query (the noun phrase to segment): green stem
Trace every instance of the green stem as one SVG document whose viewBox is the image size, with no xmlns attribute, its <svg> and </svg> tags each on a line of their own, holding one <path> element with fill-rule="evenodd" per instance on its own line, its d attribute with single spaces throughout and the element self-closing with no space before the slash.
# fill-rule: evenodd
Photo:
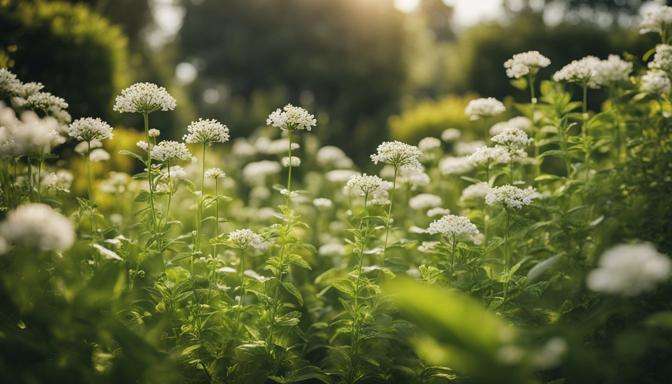
<svg viewBox="0 0 672 384">
<path fill-rule="evenodd" d="M 241 317 L 244 307 L 245 292 L 244 263 L 244 250 L 240 249 L 240 263 L 239 270 L 240 286 L 240 290 L 239 309 L 237 314 L 236 321 L 237 325 L 240 325 Z"/>
<path fill-rule="evenodd" d="M 361 287 L 361 275 L 363 268 L 364 253 L 366 246 L 366 240 L 368 236 L 369 225 L 368 218 L 368 212 L 367 208 L 368 202 L 368 194 L 365 194 L 364 199 L 364 215 L 360 221 L 359 230 L 360 234 L 359 255 L 358 263 L 356 267 L 356 271 L 355 284 L 353 296 L 353 316 L 350 364 L 350 382 L 353 382 L 357 367 L 355 360 L 358 353 L 359 343 L 359 324 L 360 320 L 359 311 L 359 298 Z"/>
<path fill-rule="evenodd" d="M 389 234 L 389 232 L 392 216 L 392 212 L 396 187 L 397 178 L 399 166 L 395 166 L 394 171 L 393 185 L 392 190 L 390 194 L 390 204 L 388 208 L 387 216 L 386 221 L 386 226 L 384 243 L 383 256 L 383 260 L 385 260 Z"/>
<path fill-rule="evenodd" d="M 151 139 L 149 135 L 149 115 L 147 112 L 143 112 L 144 128 L 148 147 L 147 148 L 147 169 L 148 175 L 150 210 L 151 208 L 152 226 L 153 230 L 156 231 L 156 215 L 154 199 L 154 188 L 152 176 L 152 160 L 151 155 L 152 143 Z"/>
<path fill-rule="evenodd" d="M 539 157 L 540 148 L 538 144 L 540 140 L 539 139 L 539 131 L 536 127 L 535 114 L 537 101 L 535 93 L 535 77 L 531 73 L 528 77 L 528 81 L 530 93 L 531 111 L 531 119 L 532 127 L 531 127 L 534 137 L 534 141 L 533 145 L 534 149 L 534 157 L 535 161 L 534 168 L 533 178 L 535 178 L 540 174 L 541 170 L 541 161 Z"/>
<path fill-rule="evenodd" d="M 288 145 L 288 170 L 286 188 L 286 204 L 289 209 L 291 202 L 291 193 L 292 171 L 292 133 L 291 129 L 287 129 Z"/>
<path fill-rule="evenodd" d="M 92 169 L 90 154 L 91 156 L 91 143 L 90 141 L 86 143 L 88 147 L 87 156 L 87 162 L 86 160 L 87 168 L 88 190 L 88 196 L 90 204 L 90 209 L 91 231 L 92 237 L 95 233 L 95 221 L 94 202 L 92 189 L 93 183 Z"/>
</svg>

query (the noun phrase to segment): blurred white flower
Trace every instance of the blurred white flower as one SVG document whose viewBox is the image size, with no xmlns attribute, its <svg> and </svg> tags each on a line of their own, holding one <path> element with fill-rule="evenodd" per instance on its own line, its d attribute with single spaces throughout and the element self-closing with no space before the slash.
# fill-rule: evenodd
<svg viewBox="0 0 672 384">
<path fill-rule="evenodd" d="M 348 169 L 336 169 L 338 170 L 333 170 L 326 173 L 325 178 L 329 181 L 333 183 L 344 183 L 348 181 L 352 177 L 359 174 L 358 172 Z"/>
<path fill-rule="evenodd" d="M 316 158 L 317 162 L 320 166 L 324 167 L 331 166 L 337 168 L 347 168 L 352 167 L 353 163 L 351 159 L 339 148 L 335 146 L 324 146 L 317 151 Z"/>
<path fill-rule="evenodd" d="M 50 172 L 45 174 L 42 179 L 41 183 L 42 187 L 48 190 L 56 191 L 69 192 L 72 183 L 74 178 L 71 172 L 65 169 L 54 172 Z"/>
<path fill-rule="evenodd" d="M 465 112 L 471 120 L 478 120 L 485 117 L 490 117 L 498 115 L 502 113 L 506 110 L 505 106 L 499 101 L 494 98 L 490 97 L 491 98 L 483 98 L 472 100 L 469 102 L 465 110 Z"/>
<path fill-rule="evenodd" d="M 670 79 L 665 72 L 658 70 L 650 70 L 641 77 L 641 81 L 640 90 L 645 93 L 653 95 L 660 95 L 669 93 L 672 86 Z"/>
<path fill-rule="evenodd" d="M 74 121 L 69 125 L 68 130 L 69 136 L 83 142 L 100 141 L 112 138 L 113 129 L 108 123 L 98 118 L 82 118 Z"/>
<path fill-rule="evenodd" d="M 432 137 L 426 137 L 422 139 L 421 139 L 418 144 L 418 148 L 423 152 L 430 152 L 435 150 L 441 148 L 441 142 L 438 138 Z"/>
<path fill-rule="evenodd" d="M 330 199 L 326 198 L 317 198 L 313 200 L 313 204 L 316 208 L 321 209 L 328 209 L 332 207 L 333 203 Z"/>
<path fill-rule="evenodd" d="M 598 88 L 599 84 L 595 80 L 596 69 L 599 66 L 600 60 L 593 56 L 587 56 L 581 59 L 573 61 L 566 65 L 560 70 L 553 75 L 553 80 L 557 82 L 565 82 L 585 85 L 591 88 Z"/>
<path fill-rule="evenodd" d="M 299 157 L 293 156 L 291 158 L 291 166 L 294 167 L 299 167 L 301 164 L 301 160 Z M 287 167 L 286 168 L 290 166 L 290 161 L 289 157 L 286 156 L 281 159 L 281 163 L 283 167 Z"/>
<path fill-rule="evenodd" d="M 437 207 L 428 210 L 426 214 L 429 218 L 430 217 L 442 216 L 450 214 L 450 210 L 445 208 Z"/>
<path fill-rule="evenodd" d="M 467 142 L 460 142 L 456 143 L 455 147 L 455 151 L 456 155 L 461 156 L 471 155 L 481 147 L 485 146 L 485 142 L 478 140 L 477 141 Z"/>
<path fill-rule="evenodd" d="M 617 55 L 609 55 L 608 59 L 600 61 L 595 69 L 594 80 L 599 86 L 606 87 L 610 87 L 628 82 L 630 74 L 633 69 L 633 64 L 623 60 Z"/>
<path fill-rule="evenodd" d="M 658 5 L 649 10 L 644 13 L 643 18 L 639 26 L 639 31 L 643 34 L 651 32 L 657 33 L 662 35 L 668 32 L 672 26 L 672 7 L 660 5 Z"/>
<path fill-rule="evenodd" d="M 209 168 L 205 173 L 205 178 L 208 179 L 214 180 L 224 178 L 226 175 L 224 171 L 219 168 Z"/>
<path fill-rule="evenodd" d="M 484 199 L 487 194 L 490 190 L 490 186 L 485 182 L 480 182 L 470 185 L 463 189 L 461 196 L 461 201 L 469 201 L 480 200 Z"/>
<path fill-rule="evenodd" d="M 645 243 L 627 244 L 618 245 L 606 251 L 600 258 L 598 268 L 590 272 L 587 278 L 587 284 L 590 289 L 597 292 L 627 296 L 635 296 L 654 289 L 656 285 L 668 279 L 670 275 L 671 263 L 668 257 L 658 252 L 652 244 Z"/>
<path fill-rule="evenodd" d="M 470 162 L 469 157 L 456 157 L 448 156 L 441 159 L 439 163 L 438 167 L 442 175 L 458 175 L 462 174 L 467 173 L 473 170 L 473 166 L 471 160 Z"/>
<path fill-rule="evenodd" d="M 423 193 L 415 196 L 409 199 L 409 205 L 412 209 L 419 210 L 425 210 L 430 208 L 434 208 L 439 206 L 442 204 L 442 200 L 439 196 L 432 194 L 427 193 Z"/>
<path fill-rule="evenodd" d="M 522 116 L 518 116 L 503 122 L 496 123 L 490 128 L 489 133 L 491 136 L 495 136 L 499 134 L 508 129 L 515 128 L 520 130 L 527 131 L 531 128 L 532 123 L 530 119 Z"/>
<path fill-rule="evenodd" d="M 318 254 L 322 256 L 341 256 L 345 255 L 345 247 L 342 243 L 328 243 L 320 246 L 318 250 Z"/>
<path fill-rule="evenodd" d="M 10 212 L 4 222 L 0 223 L 0 236 L 5 239 L 11 244 L 43 251 L 63 251 L 69 249 L 75 241 L 75 235 L 73 225 L 68 219 L 45 204 L 30 203 L 22 205 Z"/>
<path fill-rule="evenodd" d="M 160 135 L 160 131 L 157 129 L 153 128 L 148 130 L 148 136 L 154 138 L 159 137 Z"/>
<path fill-rule="evenodd" d="M 245 181 L 249 184 L 257 184 L 264 183 L 267 176 L 271 176 L 280 173 L 281 167 L 278 162 L 266 160 L 261 160 L 263 161 L 253 162 L 248 164 L 244 167 L 242 171 L 242 175 Z"/>
<path fill-rule="evenodd" d="M 263 250 L 267 249 L 268 245 L 259 234 L 256 233 L 249 229 L 246 228 L 244 229 L 235 230 L 229 233 L 228 240 L 236 247 L 240 249 L 252 248 L 263 251 Z"/>
<path fill-rule="evenodd" d="M 110 154 L 105 150 L 101 148 L 99 148 L 92 150 L 89 154 L 89 160 L 93 162 L 99 162 L 106 161 L 110 159 Z"/>
<path fill-rule="evenodd" d="M 444 130 L 441 135 L 441 140 L 442 140 L 446 142 L 452 142 L 458 140 L 461 136 L 461 131 L 457 129 L 453 128 L 449 128 L 449 129 Z"/>
</svg>

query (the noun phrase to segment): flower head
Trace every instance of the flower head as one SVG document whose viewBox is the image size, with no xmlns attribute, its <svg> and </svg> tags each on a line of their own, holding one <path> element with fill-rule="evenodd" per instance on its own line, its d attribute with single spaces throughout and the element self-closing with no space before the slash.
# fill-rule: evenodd
<svg viewBox="0 0 672 384">
<path fill-rule="evenodd" d="M 662 71 L 658 70 L 650 70 L 641 77 L 641 81 L 640 90 L 645 93 L 656 95 L 666 94 L 670 92 L 672 85 L 670 79 L 666 73 Z"/>
<path fill-rule="evenodd" d="M 438 166 L 440 172 L 444 175 L 458 175 L 462 174 L 467 173 L 473 170 L 473 165 L 469 158 L 470 157 L 456 157 L 448 156 L 441 159 Z"/>
<path fill-rule="evenodd" d="M 9 213 L 6 219 L 0 226 L 0 236 L 13 244 L 44 251 L 63 251 L 69 249 L 75 241 L 75 235 L 73 225 L 68 219 L 45 204 L 29 203 L 20 206 Z"/>
<path fill-rule="evenodd" d="M 441 135 L 441 140 L 445 141 L 446 142 L 452 142 L 460 138 L 462 134 L 460 130 L 453 128 L 449 128 L 445 130 L 444 130 Z"/>
<path fill-rule="evenodd" d="M 109 160 L 111 156 L 108 152 L 101 148 L 97 148 L 92 150 L 89 154 L 89 160 L 93 162 L 100 162 Z"/>
<path fill-rule="evenodd" d="M 505 62 L 504 65 L 508 77 L 517 79 L 530 74 L 535 75 L 540 68 L 544 68 L 550 65 L 551 63 L 550 59 L 542 55 L 537 51 L 530 51 L 522 53 L 516 54 L 510 59 Z"/>
<path fill-rule="evenodd" d="M 526 146 L 532 142 L 532 139 L 529 138 L 525 131 L 513 126 L 508 126 L 503 128 L 500 132 L 491 138 L 491 142 L 510 148 L 522 148 Z"/>
<path fill-rule="evenodd" d="M 191 144 L 203 143 L 207 144 L 216 143 L 223 143 L 229 141 L 229 129 L 223 124 L 214 119 L 200 119 L 196 121 L 191 122 L 187 128 L 188 133 L 182 138 L 186 143 Z"/>
<path fill-rule="evenodd" d="M 260 235 L 251 230 L 246 228 L 247 229 L 243 229 L 235 230 L 229 233 L 228 239 L 231 244 L 235 247 L 241 249 L 253 248 L 261 251 L 265 250 L 268 246 L 267 244 Z"/>
<path fill-rule="evenodd" d="M 148 134 L 149 137 L 155 138 L 160 136 L 160 132 L 158 129 L 152 128 L 153 129 L 149 129 L 147 134 Z"/>
<path fill-rule="evenodd" d="M 215 180 L 223 178 L 226 176 L 225 172 L 219 168 L 211 168 L 206 171 L 204 176 L 208 179 Z"/>
<path fill-rule="evenodd" d="M 470 101 L 465 109 L 465 113 L 469 116 L 471 120 L 479 120 L 480 118 L 496 116 L 502 113 L 506 110 L 505 106 L 499 101 L 494 98 L 490 97 L 491 98 L 482 98 Z"/>
<path fill-rule="evenodd" d="M 391 165 L 396 168 L 403 167 L 420 167 L 419 158 L 422 154 L 418 147 L 396 141 L 391 142 L 384 142 L 378 146 L 376 154 L 371 155 L 371 159 L 375 164 L 382 163 Z"/>
<path fill-rule="evenodd" d="M 601 256 L 598 268 L 589 273 L 587 280 L 587 284 L 590 289 L 597 292 L 627 296 L 634 296 L 653 289 L 659 283 L 668 280 L 672 266 L 668 257 L 658 252 L 654 246 L 648 243 L 626 244 L 618 245 L 608 250 Z"/>
<path fill-rule="evenodd" d="M 450 210 L 445 208 L 439 207 L 435 207 L 428 210 L 427 209 L 426 215 L 429 217 L 443 216 L 448 215 L 450 214 Z"/>
<path fill-rule="evenodd" d="M 56 111 L 68 109 L 68 103 L 62 98 L 55 96 L 50 93 L 46 92 L 39 92 L 29 96 L 26 102 L 27 106 L 33 109 L 39 110 L 48 113 Z"/>
<path fill-rule="evenodd" d="M 644 13 L 643 18 L 640 24 L 639 29 L 640 33 L 643 34 L 651 32 L 657 33 L 663 35 L 669 30 L 672 25 L 672 7 L 666 6 L 657 6 Z"/>
<path fill-rule="evenodd" d="M 391 188 L 391 184 L 377 176 L 373 175 L 361 174 L 363 175 L 354 175 L 347 182 L 345 187 L 347 191 L 362 196 L 378 195 L 385 192 Z"/>
<path fill-rule="evenodd" d="M 12 95 L 16 94 L 17 90 L 21 87 L 21 81 L 17 78 L 15 74 L 5 68 L 0 68 L 0 92 L 3 93 Z"/>
<path fill-rule="evenodd" d="M 530 187 L 523 189 L 510 185 L 503 185 L 505 186 L 494 187 L 490 188 L 485 197 L 485 200 L 488 205 L 493 205 L 500 204 L 509 209 L 519 209 L 532 203 L 534 199 L 539 197 L 539 193 L 534 188 Z"/>
<path fill-rule="evenodd" d="M 281 167 L 279 163 L 275 161 L 265 160 L 261 160 L 263 161 L 253 162 L 248 164 L 244 167 L 242 171 L 242 175 L 246 182 L 250 184 L 259 184 L 264 182 L 267 176 L 274 175 L 281 171 Z"/>
<path fill-rule="evenodd" d="M 333 203 L 330 199 L 326 198 L 317 198 L 313 200 L 313 204 L 316 208 L 321 209 L 328 209 L 332 207 Z"/>
<path fill-rule="evenodd" d="M 69 125 L 68 130 L 69 136 L 84 142 L 90 142 L 94 140 L 102 141 L 111 138 L 113 129 L 108 123 L 98 118 L 81 118 L 74 121 Z"/>
<path fill-rule="evenodd" d="M 461 196 L 461 201 L 465 202 L 468 201 L 480 200 L 484 199 L 487 194 L 490 190 L 490 186 L 485 182 L 481 182 L 470 185 L 463 190 Z"/>
<path fill-rule="evenodd" d="M 490 147 L 483 146 L 481 147 L 468 157 L 470 163 L 474 166 L 486 165 L 491 164 L 502 164 L 507 163 L 511 161 L 511 156 L 509 152 L 505 147 L 498 146 Z"/>
<path fill-rule="evenodd" d="M 442 203 L 442 199 L 438 196 L 433 194 L 425 193 L 421 193 L 409 199 L 409 205 L 412 209 L 419 210 L 425 210 L 431 208 L 439 207 Z"/>
<path fill-rule="evenodd" d="M 605 87 L 610 87 L 627 82 L 633 69 L 633 64 L 623 60 L 617 55 L 609 55 L 608 59 L 599 62 L 595 69 L 594 80 L 597 85 Z"/>
<path fill-rule="evenodd" d="M 169 141 L 161 141 L 156 145 L 151 148 L 151 158 L 156 160 L 160 162 L 170 161 L 187 160 L 191 159 L 192 155 L 184 143 L 173 141 L 167 140 Z"/>
<path fill-rule="evenodd" d="M 566 65 L 560 70 L 553 75 L 553 79 L 557 82 L 564 82 L 580 84 L 584 84 L 591 88 L 598 88 L 599 84 L 595 80 L 596 68 L 599 66 L 600 60 L 593 56 L 587 56 L 581 59 L 572 61 L 572 62 Z"/>
<path fill-rule="evenodd" d="M 433 235 L 438 234 L 444 236 L 448 236 L 465 237 L 469 238 L 480 233 L 476 226 L 466 217 L 453 215 L 446 215 L 432 222 L 427 229 L 426 232 Z"/>
<path fill-rule="evenodd" d="M 418 144 L 418 148 L 424 153 L 433 151 L 437 149 L 441 148 L 441 142 L 442 141 L 437 138 L 433 137 L 426 137 L 422 139 L 421 139 Z"/>
<path fill-rule="evenodd" d="M 283 167 L 287 168 L 291 165 L 293 167 L 299 167 L 301 163 L 301 159 L 300 158 L 296 156 L 292 156 L 291 159 L 291 163 L 289 157 L 286 156 L 281 159 L 281 163 Z"/>
<path fill-rule="evenodd" d="M 266 124 L 284 130 L 305 130 L 310 131 L 315 126 L 317 122 L 313 115 L 301 107 L 298 107 L 288 104 L 280 110 L 280 108 L 271 113 L 266 120 Z"/>
<path fill-rule="evenodd" d="M 339 148 L 335 146 L 322 146 L 318 151 L 316 155 L 316 159 L 318 164 L 323 167 L 332 166 L 336 168 L 347 168 L 352 167 L 353 163 L 351 159 Z"/>
<path fill-rule="evenodd" d="M 338 169 L 327 172 L 324 177 L 330 182 L 335 183 L 344 183 L 354 176 L 358 175 L 358 172 L 348 169 Z"/>
<path fill-rule="evenodd" d="M 489 133 L 491 136 L 495 136 L 504 131 L 511 128 L 515 128 L 524 131 L 528 131 L 532 124 L 531 120 L 529 118 L 521 116 L 517 116 L 506 121 L 497 123 L 490 128 Z"/>
<path fill-rule="evenodd" d="M 149 113 L 157 111 L 167 111 L 174 110 L 176 106 L 176 101 L 167 91 L 164 87 L 160 87 L 152 83 L 143 82 L 134 84 L 126 89 L 122 90 L 121 94 L 116 97 L 113 110 L 122 113 Z"/>
<path fill-rule="evenodd" d="M 66 170 L 58 170 L 58 171 L 45 174 L 42 179 L 41 186 L 48 190 L 55 191 L 69 192 L 72 183 L 74 178 L 71 172 Z"/>
</svg>

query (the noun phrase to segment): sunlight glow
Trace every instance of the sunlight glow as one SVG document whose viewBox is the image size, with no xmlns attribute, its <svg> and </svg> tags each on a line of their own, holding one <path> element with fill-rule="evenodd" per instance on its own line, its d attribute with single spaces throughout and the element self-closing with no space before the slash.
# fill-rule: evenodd
<svg viewBox="0 0 672 384">
<path fill-rule="evenodd" d="M 501 15 L 501 8 L 502 0 L 444 0 L 444 3 L 455 6 L 455 20 L 458 25 L 470 25 L 486 19 L 490 19 L 495 18 Z M 395 0 L 395 6 L 400 10 L 404 12 L 412 12 L 418 5 L 421 0 Z"/>
</svg>

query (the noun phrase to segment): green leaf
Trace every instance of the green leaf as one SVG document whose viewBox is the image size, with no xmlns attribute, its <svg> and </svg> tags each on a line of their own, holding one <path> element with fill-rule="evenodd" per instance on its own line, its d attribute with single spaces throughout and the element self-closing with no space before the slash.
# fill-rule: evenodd
<svg viewBox="0 0 672 384">
<path fill-rule="evenodd" d="M 282 285 L 288 293 L 289 293 L 294 297 L 296 298 L 297 302 L 301 305 L 303 305 L 303 299 L 301 294 L 297 287 L 291 282 L 289 281 L 283 281 Z"/>
</svg>

